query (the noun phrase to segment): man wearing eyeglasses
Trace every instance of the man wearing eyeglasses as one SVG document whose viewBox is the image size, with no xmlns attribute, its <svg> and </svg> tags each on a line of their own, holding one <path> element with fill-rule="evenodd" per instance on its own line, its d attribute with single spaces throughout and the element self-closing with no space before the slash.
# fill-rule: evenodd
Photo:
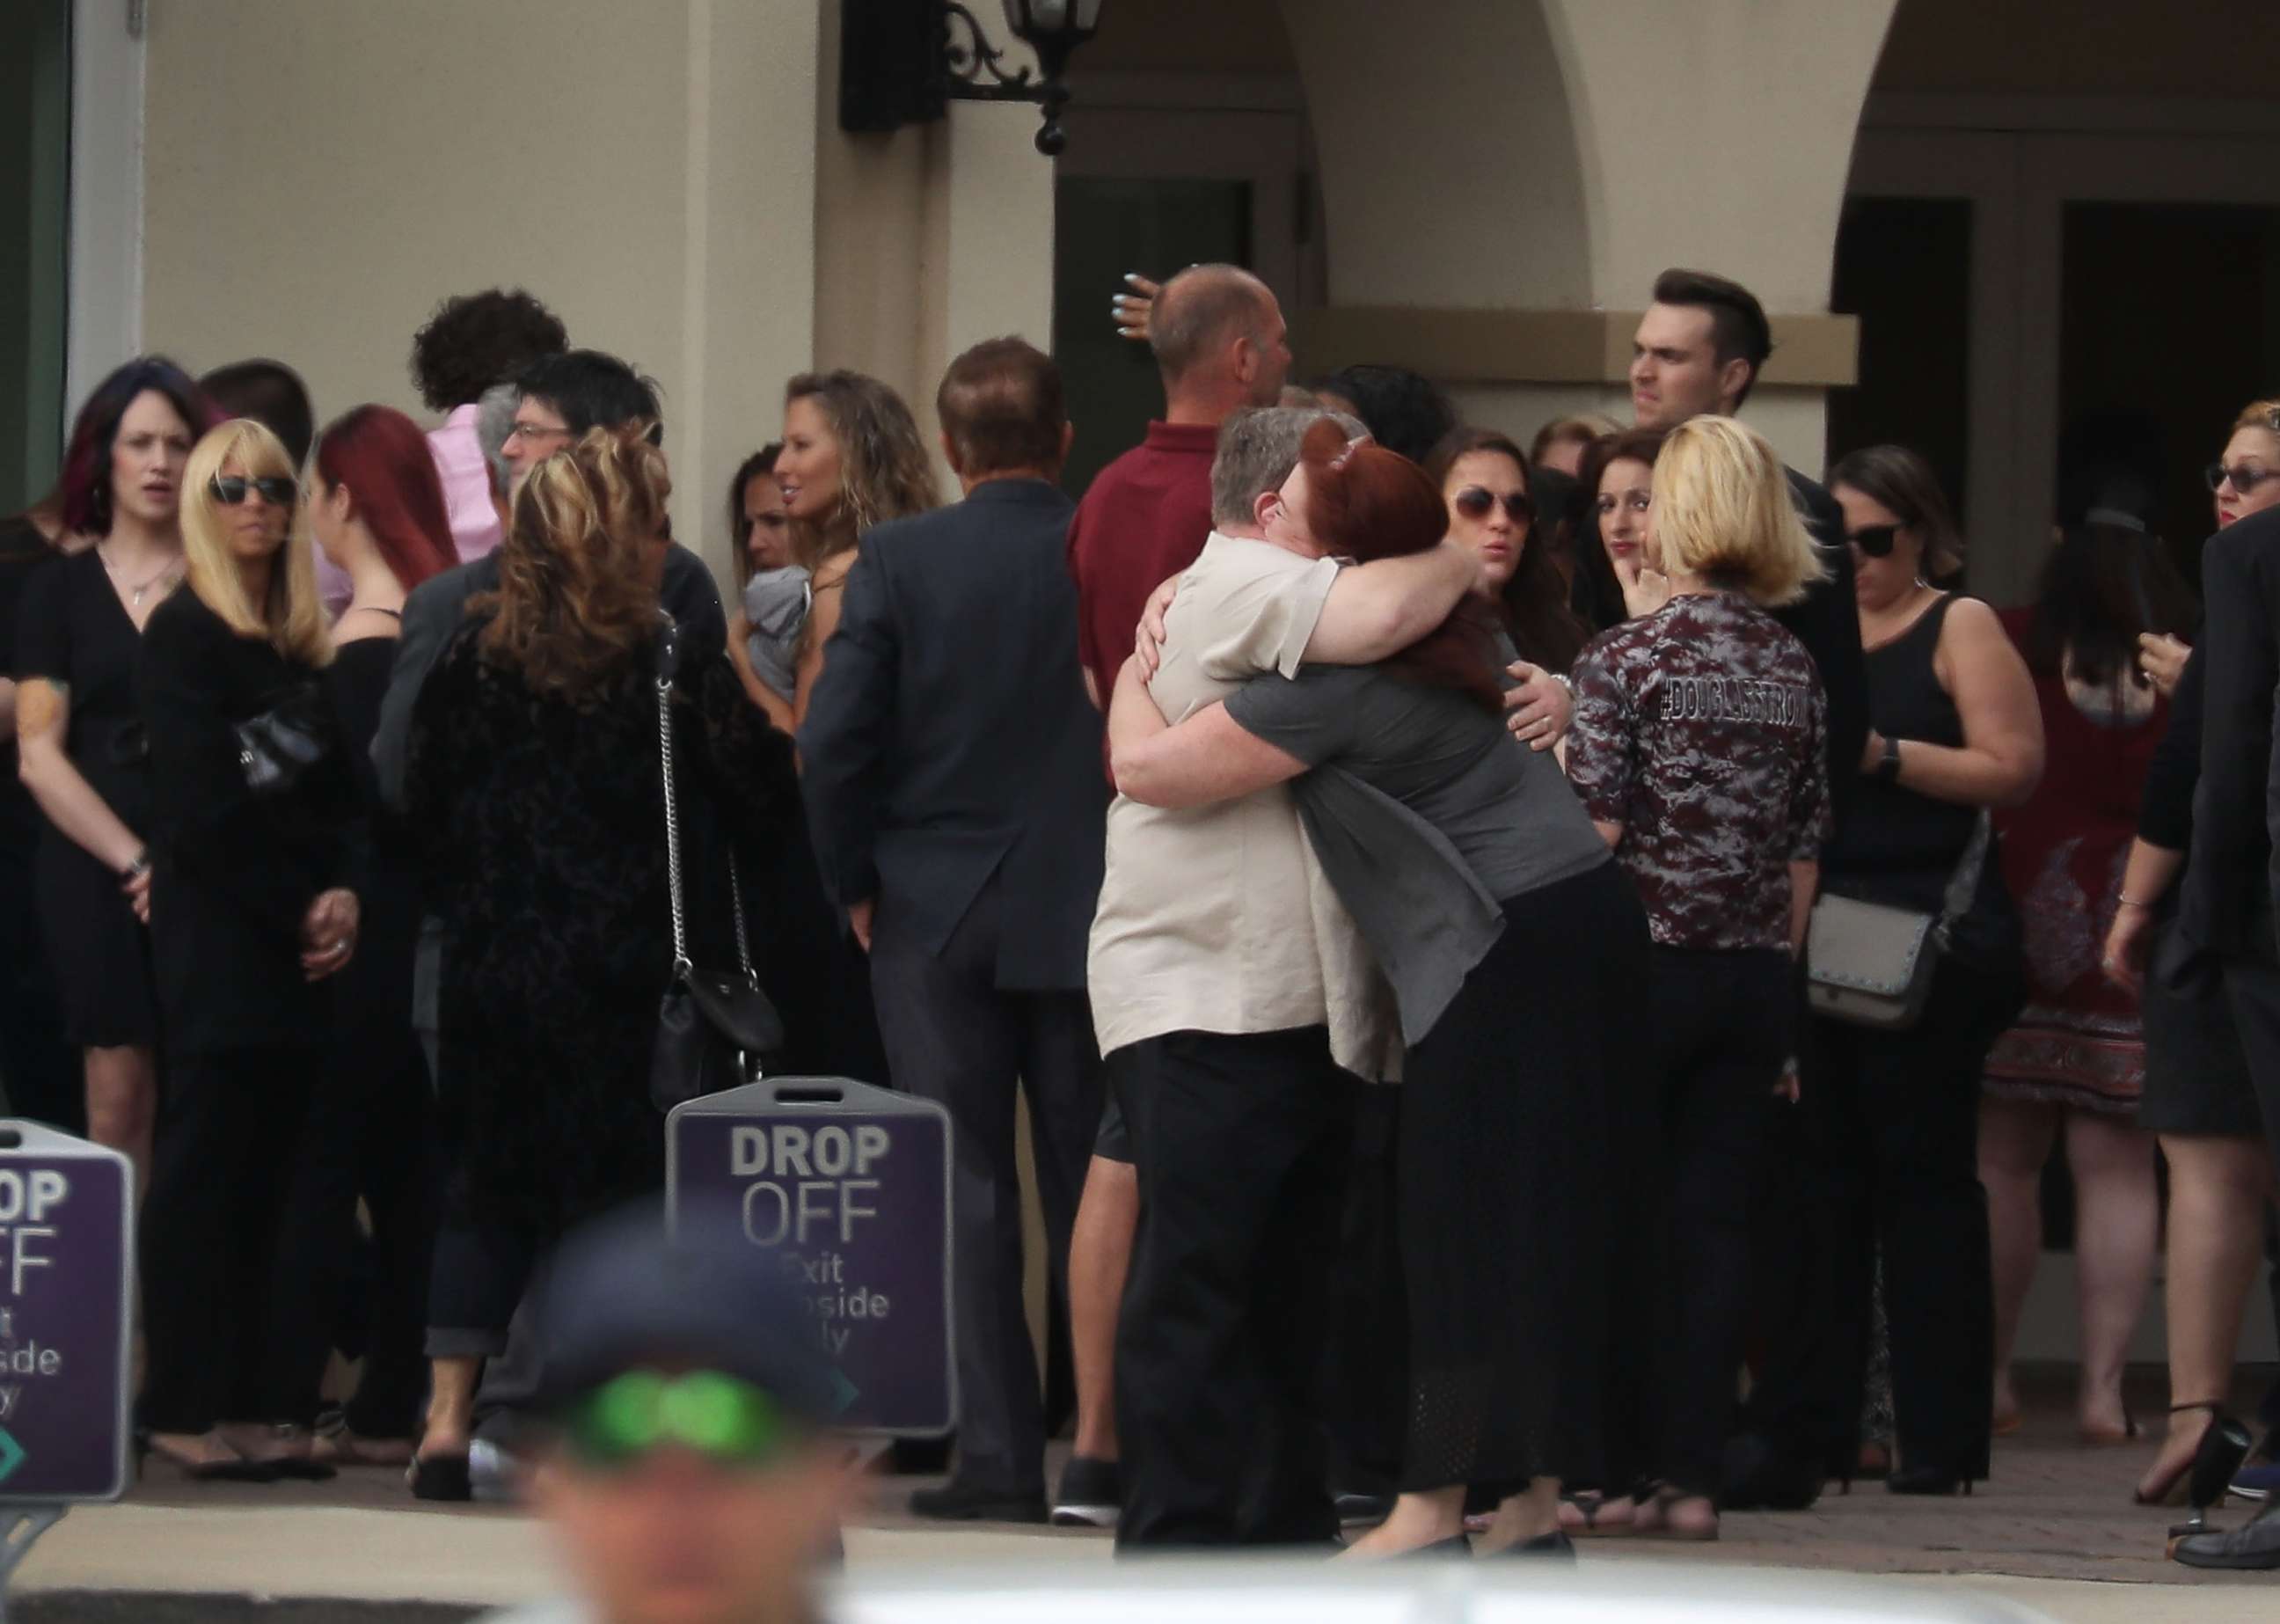
<svg viewBox="0 0 2280 1624">
<path fill-rule="evenodd" d="M 536 1325 L 554 1357 L 541 1398 L 547 1440 L 530 1480 L 535 1508 L 554 1534 L 576 1589 L 576 1600 L 494 1616 L 491 1624 L 793 1624 L 816 1616 L 811 1581 L 857 1499 L 860 1480 L 830 1437 L 835 1379 L 821 1357 L 818 1329 L 770 1252 L 744 1242 L 732 1212 L 682 1228 L 668 1241 L 653 1210 L 606 1221 L 565 1243 L 537 1305 Z"/>
</svg>

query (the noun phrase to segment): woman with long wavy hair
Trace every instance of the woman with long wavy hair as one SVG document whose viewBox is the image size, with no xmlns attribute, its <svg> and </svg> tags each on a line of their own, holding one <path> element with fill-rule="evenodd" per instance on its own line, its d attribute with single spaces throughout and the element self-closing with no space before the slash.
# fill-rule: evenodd
<svg viewBox="0 0 2280 1624">
<path fill-rule="evenodd" d="M 349 965 L 359 937 L 359 900 L 346 883 L 353 788 L 321 677 L 333 658 L 292 462 L 275 435 L 257 422 L 235 419 L 206 434 L 187 458 L 181 509 L 186 581 L 150 619 L 136 675 L 150 752 L 152 945 L 167 1084 L 142 1228 L 142 1265 L 150 1355 L 142 1411 L 149 1447 L 194 1477 L 330 1476 L 311 1456 L 322 1343 L 306 1250 L 289 1220 L 294 1172 L 305 1150 L 312 1096 L 322 1078 L 332 1008 L 327 981 Z"/>
<path fill-rule="evenodd" d="M 939 504 L 932 466 L 910 409 L 890 388 L 874 379 L 847 371 L 797 375 L 788 383 L 782 439 L 774 470 L 794 530 L 796 561 L 811 571 L 813 600 L 797 671 L 793 707 L 795 721 L 801 720 L 841 612 L 844 582 L 863 532 L 883 521 L 928 511 Z"/>
<path fill-rule="evenodd" d="M 659 595 L 669 477 L 638 420 L 623 432 L 597 429 L 535 467 L 516 497 L 496 592 L 479 595 L 420 691 L 412 730 L 405 809 L 431 889 L 424 902 L 454 932 L 451 976 L 441 995 L 441 1135 L 451 1155 L 428 1312 L 433 1393 L 411 1481 L 420 1497 L 466 1499 L 473 1401 L 482 1360 L 503 1351 L 509 1321 L 540 1257 L 579 1220 L 662 1188 L 664 1127 L 646 1089 L 660 1005 L 674 965 L 656 678 L 669 667 L 682 804 L 706 796 L 739 849 L 779 839 L 795 793 L 790 741 L 749 703 L 725 652 L 670 659 Z M 697 956 L 728 951 L 718 920 L 696 920 Z M 689 895 L 725 904 L 720 876 L 692 876 Z"/>
</svg>

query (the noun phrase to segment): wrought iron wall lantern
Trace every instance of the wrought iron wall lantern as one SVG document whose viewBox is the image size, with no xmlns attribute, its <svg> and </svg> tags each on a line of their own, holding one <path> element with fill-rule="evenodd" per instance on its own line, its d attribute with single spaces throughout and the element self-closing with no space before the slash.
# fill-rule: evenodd
<svg viewBox="0 0 2280 1624">
<path fill-rule="evenodd" d="M 842 0 L 840 126 L 850 132 L 874 132 L 942 119 L 951 100 L 1029 102 L 1040 105 L 1043 121 L 1035 145 L 1046 157 L 1056 157 L 1067 143 L 1059 114 L 1071 97 L 1063 79 L 1070 54 L 1096 33 L 1104 0 L 1001 0 L 1007 28 L 1037 54 L 1038 72 L 1025 67 L 1009 72 L 973 11 L 958 0 Z"/>
</svg>

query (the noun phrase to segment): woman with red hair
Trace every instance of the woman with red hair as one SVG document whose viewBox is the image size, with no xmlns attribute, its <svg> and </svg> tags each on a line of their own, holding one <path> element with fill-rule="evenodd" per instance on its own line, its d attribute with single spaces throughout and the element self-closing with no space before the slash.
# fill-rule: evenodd
<svg viewBox="0 0 2280 1624">
<path fill-rule="evenodd" d="M 350 411 L 325 429 L 315 448 L 308 508 L 318 544 L 350 582 L 353 593 L 335 629 L 337 654 L 327 673 L 360 794 L 350 885 L 364 903 L 359 951 L 335 981 L 336 1071 L 312 1102 L 308 1154 L 300 1171 L 293 1227 L 328 1298 L 309 1321 L 327 1333 L 340 1321 L 349 1287 L 348 1255 L 358 1197 L 371 1214 L 375 1266 L 360 1318 L 366 1333 L 364 1373 L 339 1433 L 320 1443 L 320 1454 L 339 1463 L 402 1466 L 410 1458 L 427 1376 L 421 1344 L 434 1206 L 425 1175 L 430 1079 L 412 1022 L 413 959 L 420 919 L 419 871 L 405 833 L 381 803 L 369 751 L 394 660 L 404 602 L 412 587 L 457 563 L 443 487 L 425 434 L 402 412 L 372 404 Z M 325 1348 L 312 1346 L 302 1361 L 313 1385 L 324 1366 Z"/>
<path fill-rule="evenodd" d="M 1606 1316 L 1598 1225 L 1574 1222 L 1600 1187 L 1604 1099 L 1625 1096 L 1638 1060 L 1627 1026 L 1629 993 L 1646 975 L 1647 926 L 1637 898 L 1550 756 L 1515 747 L 1504 731 L 1487 605 L 1474 598 L 1426 637 L 1378 667 L 1306 666 L 1295 680 L 1267 674 L 1172 727 L 1156 710 L 1135 666 L 1122 673 L 1110 716 L 1112 766 L 1120 791 L 1152 806 L 1203 805 L 1290 781 L 1310 842 L 1394 989 L 1407 1046 L 1396 1179 L 1410 1361 L 1401 1496 L 1389 1521 L 1354 1548 L 1366 1556 L 1462 1545 L 1466 1489 L 1481 1485 L 1499 1501 L 1485 1551 L 1559 1554 L 1568 1548 L 1557 1523 L 1558 1466 L 1579 1447 L 1564 1426 L 1591 1406 L 1564 1403 L 1558 1387 L 1563 1349 Z M 1368 560 L 1430 550 L 1448 528 L 1440 492 L 1413 463 L 1325 422 L 1316 425 L 1267 521 L 1267 540 L 1297 553 Z"/>
</svg>

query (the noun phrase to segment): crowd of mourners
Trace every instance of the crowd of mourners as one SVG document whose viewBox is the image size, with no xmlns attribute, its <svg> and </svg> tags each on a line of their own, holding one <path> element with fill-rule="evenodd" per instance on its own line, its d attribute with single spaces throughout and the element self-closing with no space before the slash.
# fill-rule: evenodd
<svg viewBox="0 0 2280 1624">
<path fill-rule="evenodd" d="M 2266 809 L 2280 610 L 2280 401 L 2248 404 L 2207 471 L 2217 533 L 2155 505 L 2164 471 L 2090 435 L 2071 439 L 2033 601 L 2000 612 L 1961 589 L 1968 559 L 1938 472 L 1901 445 L 1848 449 L 1817 483 L 1738 419 L 1773 346 L 1759 301 L 1715 274 L 1666 273 L 1637 331 L 1629 423 L 1469 424 L 1419 374 L 1360 365 L 1298 384 L 1275 296 L 1242 269 L 1203 265 L 1118 300 L 1117 321 L 1156 358 L 1165 412 L 1073 501 L 1061 484 L 1075 431 L 1054 361 L 1019 337 L 974 345 L 940 380 L 937 448 L 892 389 L 844 370 L 790 379 L 779 435 L 682 514 L 726 521 L 734 595 L 674 533 L 668 409 L 653 384 L 518 290 L 451 298 L 413 339 L 412 376 L 436 426 L 369 404 L 319 424 L 299 376 L 266 358 L 195 377 L 158 356 L 119 367 L 80 406 L 54 491 L 0 528 L 1 1070 L 11 1109 L 122 1151 L 141 1189 L 142 1448 L 189 1478 L 275 1481 L 388 1466 L 433 1500 L 512 1477 L 558 1350 L 523 1305 L 566 1235 L 664 1187 L 661 1015 L 699 966 L 746 967 L 774 1011 L 764 1068 L 888 1084 L 951 1114 L 958 1428 L 919 1515 L 1113 1526 L 1122 1546 L 1286 1545 L 1565 1557 L 1590 1536 L 1716 1537 L 1724 1512 L 1807 1506 L 1833 1481 L 1945 1496 L 1990 1478 L 2022 1414 L 2011 1366 L 2059 1150 L 2075 1191 L 2084 1441 L 2136 1440 L 2124 1366 L 2165 1234 L 2171 1414 L 2137 1493 L 2173 1505 L 2230 1395 L 2245 1303 L 2266 1251 L 2280 1122 L 2280 977 Z M 1041 1205 L 1051 1300 L 1042 1362 L 1024 1297 L 1024 1177 Z M 1075 1455 L 1048 1493 L 1046 1441 L 1067 1424 Z M 2261 1448 L 2235 1481 L 2253 1494 L 2280 1476 Z"/>
</svg>

